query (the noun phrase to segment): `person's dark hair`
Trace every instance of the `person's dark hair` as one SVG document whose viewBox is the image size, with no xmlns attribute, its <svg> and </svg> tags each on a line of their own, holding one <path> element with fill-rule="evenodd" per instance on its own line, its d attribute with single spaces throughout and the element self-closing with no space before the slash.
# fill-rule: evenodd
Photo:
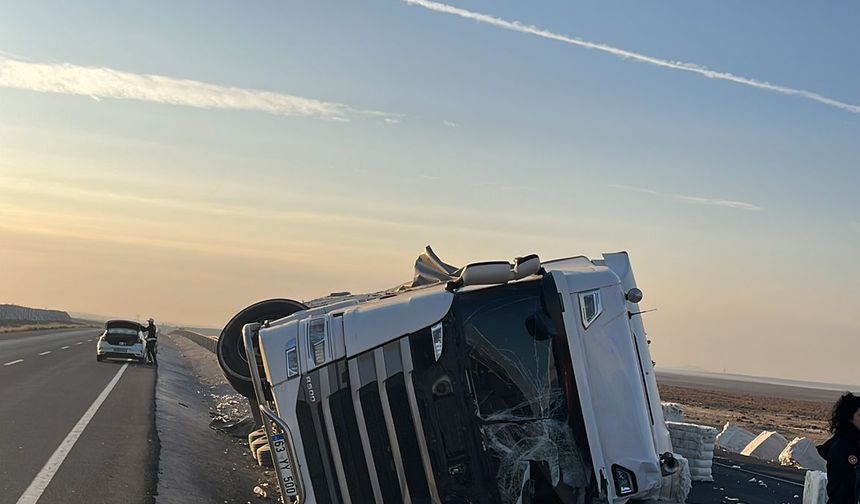
<svg viewBox="0 0 860 504">
<path fill-rule="evenodd" d="M 829 424 L 829 429 L 831 433 L 848 430 L 850 433 L 852 429 L 856 430 L 852 422 L 853 416 L 860 407 L 860 397 L 856 396 L 848 391 L 839 398 L 833 407 Z"/>
</svg>

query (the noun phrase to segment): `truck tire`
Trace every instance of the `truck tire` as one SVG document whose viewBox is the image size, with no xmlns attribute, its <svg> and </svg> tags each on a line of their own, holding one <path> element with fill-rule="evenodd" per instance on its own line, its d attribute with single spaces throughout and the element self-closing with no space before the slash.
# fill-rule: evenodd
<svg viewBox="0 0 860 504">
<path fill-rule="evenodd" d="M 237 314 L 226 324 L 219 337 L 216 347 L 216 353 L 219 364 L 225 377 L 234 389 L 240 394 L 252 400 L 256 399 L 242 337 L 242 328 L 249 323 L 261 323 L 267 320 L 276 320 L 308 308 L 303 303 L 289 299 L 271 299 L 256 303 L 244 309 Z"/>
</svg>

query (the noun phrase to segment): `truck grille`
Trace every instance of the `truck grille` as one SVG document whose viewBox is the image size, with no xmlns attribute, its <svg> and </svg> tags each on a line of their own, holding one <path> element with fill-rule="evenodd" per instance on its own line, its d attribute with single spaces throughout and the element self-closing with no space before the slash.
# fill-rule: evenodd
<svg viewBox="0 0 860 504">
<path fill-rule="evenodd" d="M 300 395 L 296 410 L 309 478 L 317 503 L 376 504 L 428 504 L 439 500 L 417 403 L 411 381 L 413 368 L 409 339 L 405 338 L 350 359 L 338 361 L 310 373 Z"/>
</svg>

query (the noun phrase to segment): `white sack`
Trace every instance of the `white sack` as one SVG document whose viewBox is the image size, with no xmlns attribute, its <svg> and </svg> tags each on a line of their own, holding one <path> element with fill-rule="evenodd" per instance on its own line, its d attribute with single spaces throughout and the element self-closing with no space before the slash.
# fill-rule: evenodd
<svg viewBox="0 0 860 504">
<path fill-rule="evenodd" d="M 791 441 L 785 449 L 780 454 L 778 460 L 781 465 L 792 466 L 814 471 L 826 471 L 826 462 L 819 454 L 813 441 L 807 438 L 798 438 Z"/>
<path fill-rule="evenodd" d="M 710 471 L 712 467 L 712 456 L 708 459 L 698 458 L 689 460 L 688 463 L 691 469 L 706 469 Z"/>
<path fill-rule="evenodd" d="M 826 472 L 820 471 L 808 471 L 806 474 L 803 495 L 802 504 L 826 504 L 827 500 L 826 489 L 827 479 Z"/>
<path fill-rule="evenodd" d="M 778 461 L 779 456 L 788 444 L 787 439 L 779 433 L 772 431 L 765 431 L 760 434 L 741 451 L 741 455 L 772 461 Z"/>
<path fill-rule="evenodd" d="M 727 422 L 720 433 L 716 438 L 716 442 L 717 446 L 731 453 L 740 453 L 749 443 L 755 439 L 756 435 L 742 428 L 731 422 Z"/>
<path fill-rule="evenodd" d="M 670 402 L 663 402 L 661 403 L 665 421 L 680 422 L 685 422 L 685 417 L 683 408 L 681 404 Z"/>
<path fill-rule="evenodd" d="M 679 463 L 679 469 L 675 474 L 663 477 L 659 498 L 660 502 L 672 502 L 681 504 L 685 503 L 692 486 L 692 482 L 689 464 L 686 458 L 676 453 L 674 456 Z"/>
<path fill-rule="evenodd" d="M 713 478 L 711 469 L 707 469 L 695 468 L 691 467 L 690 470 L 691 476 L 691 480 L 695 482 L 712 482 Z"/>
<path fill-rule="evenodd" d="M 674 451 L 687 459 L 690 469 L 691 481 L 713 481 L 712 473 L 713 453 L 717 430 L 711 427 L 687 423 L 669 421 L 666 425 L 669 431 Z"/>
<path fill-rule="evenodd" d="M 676 450 L 682 449 L 688 451 L 697 451 L 714 453 L 715 447 L 714 442 L 708 443 L 700 439 L 680 438 L 671 438 L 673 448 Z"/>
</svg>

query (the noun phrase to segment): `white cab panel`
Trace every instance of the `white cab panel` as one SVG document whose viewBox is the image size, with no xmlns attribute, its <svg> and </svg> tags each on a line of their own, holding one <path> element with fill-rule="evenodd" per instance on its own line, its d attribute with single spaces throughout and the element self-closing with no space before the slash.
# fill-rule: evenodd
<svg viewBox="0 0 860 504">
<path fill-rule="evenodd" d="M 445 290 L 444 284 L 430 288 L 411 291 L 392 297 L 364 303 L 346 310 L 343 315 L 344 331 L 344 339 L 347 357 L 351 357 L 423 328 L 427 327 L 441 320 L 449 311 L 455 295 Z"/>
</svg>

